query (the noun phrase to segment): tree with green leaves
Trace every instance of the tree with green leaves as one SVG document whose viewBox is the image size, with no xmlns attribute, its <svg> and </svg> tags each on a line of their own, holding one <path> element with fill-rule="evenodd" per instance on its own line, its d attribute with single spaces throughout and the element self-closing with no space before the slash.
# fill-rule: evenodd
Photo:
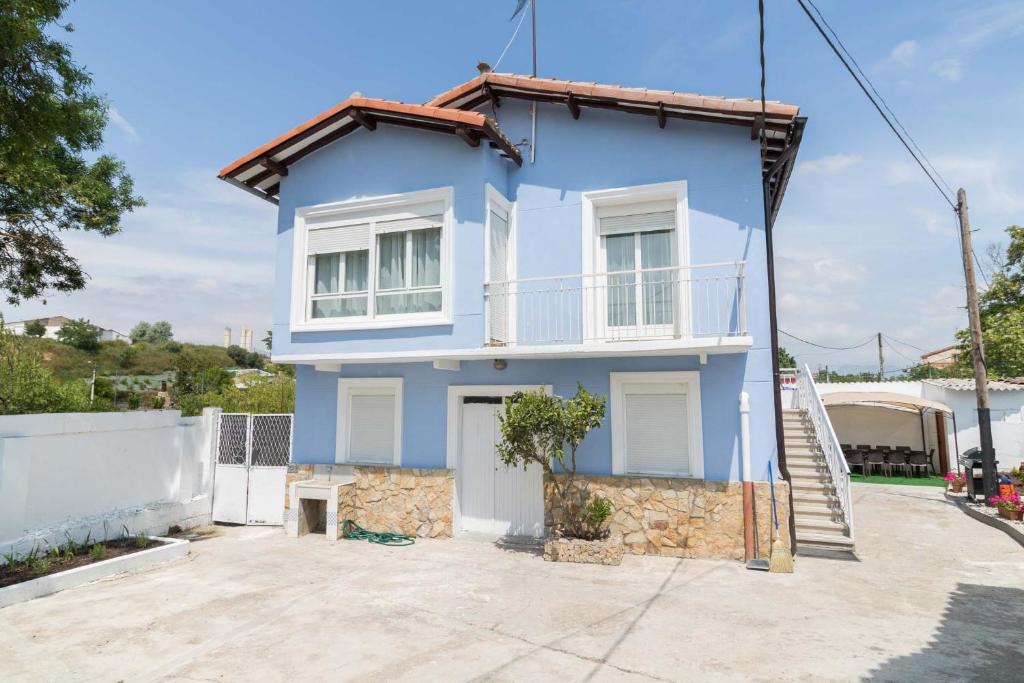
<svg viewBox="0 0 1024 683">
<path fill-rule="evenodd" d="M 264 358 L 257 353 L 248 351 L 237 345 L 232 345 L 226 348 L 226 352 L 238 367 L 245 368 L 262 368 L 264 364 Z"/>
<path fill-rule="evenodd" d="M 129 333 L 129 337 L 133 343 L 146 341 L 150 333 L 150 323 L 143 321 L 141 321 L 132 327 Z"/>
<path fill-rule="evenodd" d="M 796 368 L 797 364 L 795 359 L 785 348 L 780 346 L 778 349 L 779 367 L 782 368 Z"/>
<path fill-rule="evenodd" d="M 40 338 L 44 336 L 46 332 L 46 325 L 40 320 L 37 319 L 26 322 L 24 329 L 24 335 L 31 337 Z"/>
<path fill-rule="evenodd" d="M 48 290 L 67 292 L 83 289 L 87 277 L 77 259 L 68 252 L 59 234 L 75 229 L 110 236 L 120 231 L 122 217 L 144 203 L 133 191 L 133 183 L 122 162 L 110 155 L 99 153 L 108 116 L 108 102 L 93 92 L 90 74 L 73 61 L 69 46 L 51 37 L 61 31 L 72 32 L 72 25 L 60 22 L 70 0 L 4 0 L 0 14 L 0 286 L 9 304 L 44 295 Z"/>
<path fill-rule="evenodd" d="M 171 341 L 173 337 L 172 325 L 166 321 L 159 321 L 152 323 L 144 321 L 140 321 L 129 331 L 129 336 L 133 343 L 141 342 L 162 343 L 166 343 Z"/>
<path fill-rule="evenodd" d="M 57 332 L 57 340 L 80 350 L 92 352 L 99 350 L 99 338 L 102 330 L 84 318 L 64 323 Z"/>
<path fill-rule="evenodd" d="M 273 330 L 266 330 L 266 336 L 261 340 L 265 346 L 268 351 L 272 351 L 273 335 Z"/>
<path fill-rule="evenodd" d="M 581 384 L 576 393 L 570 400 L 550 395 L 540 390 L 517 393 L 505 401 L 505 413 L 500 418 L 501 441 L 497 446 L 498 457 L 509 467 L 538 464 L 547 476 L 558 499 L 562 513 L 561 523 L 556 525 L 556 532 L 567 536 L 588 539 L 597 538 L 606 532 L 604 522 L 612 514 L 607 500 L 590 498 L 586 489 L 576 486 L 577 450 L 589 431 L 600 427 L 605 415 L 606 397 L 590 394 Z"/>
<path fill-rule="evenodd" d="M 38 351 L 0 324 L 0 414 L 56 413 L 61 412 L 83 412 L 91 410 L 87 383 L 79 381 L 60 382 L 45 365 Z M 97 403 L 96 408 L 107 405 Z"/>
<path fill-rule="evenodd" d="M 995 255 L 995 271 L 986 290 L 980 294 L 979 304 L 986 365 L 990 378 L 1013 377 L 1024 377 L 1024 227 L 1014 225 L 1005 228 L 1010 240 L 1007 247 Z M 969 376 L 973 376 L 969 330 L 962 330 L 956 334 L 961 347 L 957 362 L 958 371 Z"/>
</svg>

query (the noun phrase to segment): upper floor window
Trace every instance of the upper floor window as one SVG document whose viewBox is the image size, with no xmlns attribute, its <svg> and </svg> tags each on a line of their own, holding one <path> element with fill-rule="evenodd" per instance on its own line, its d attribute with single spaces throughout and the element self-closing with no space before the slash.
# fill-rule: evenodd
<svg viewBox="0 0 1024 683">
<path fill-rule="evenodd" d="M 298 265 L 293 283 L 292 329 L 349 329 L 426 324 L 443 324 L 449 321 L 448 259 L 451 191 L 444 189 L 302 209 L 297 212 L 296 239 L 296 263 L 304 257 L 304 267 Z"/>
</svg>

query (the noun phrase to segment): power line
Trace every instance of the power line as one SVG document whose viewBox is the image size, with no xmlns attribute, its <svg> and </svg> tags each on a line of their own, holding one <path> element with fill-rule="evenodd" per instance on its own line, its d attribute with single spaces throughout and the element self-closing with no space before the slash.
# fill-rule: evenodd
<svg viewBox="0 0 1024 683">
<path fill-rule="evenodd" d="M 790 338 L 815 347 L 829 350 L 840 351 L 856 349 L 861 347 L 875 340 L 877 338 L 873 335 L 863 342 L 854 346 L 842 347 L 836 347 L 819 344 L 799 337 L 783 330 L 779 328 L 779 332 Z"/>
<path fill-rule="evenodd" d="M 889 341 L 893 341 L 922 352 L 927 352 L 928 350 L 914 345 L 887 335 L 883 333 L 883 337 Z"/>
<path fill-rule="evenodd" d="M 518 23 L 510 39 L 503 50 L 493 67 L 493 71 L 497 71 L 500 64 L 503 59 L 516 38 L 527 14 L 526 12 L 522 12 Z M 516 12 L 520 13 L 522 8 L 526 5 L 523 3 L 517 8 Z"/>
<path fill-rule="evenodd" d="M 955 210 L 959 209 L 957 204 L 946 192 L 935 176 L 942 177 L 937 172 L 933 175 L 922 159 L 928 160 L 923 153 L 919 156 L 911 145 L 912 139 L 908 133 L 906 137 L 897 129 L 897 125 L 905 130 L 904 126 L 900 123 L 894 114 L 891 120 L 878 101 L 883 99 L 879 96 L 878 100 L 868 90 L 867 82 L 871 89 L 877 91 L 866 76 L 862 79 L 855 70 L 847 60 L 843 53 L 849 54 L 844 47 L 842 53 L 823 27 L 808 8 L 807 3 L 811 4 L 817 13 L 827 25 L 821 12 L 814 4 L 812 0 L 797 0 L 802 9 L 837 57 L 892 131 L 896 136 L 945 200 Z M 839 39 L 829 26 L 829 31 Z M 932 166 L 929 160 L 927 166 Z M 944 178 L 941 184 L 946 184 Z M 850 60 L 856 63 L 851 56 Z"/>
<path fill-rule="evenodd" d="M 915 364 L 919 364 L 919 361 L 907 356 L 899 351 L 896 347 L 889 342 L 888 338 L 883 336 L 883 340 L 886 346 L 889 348 L 899 356 Z"/>
</svg>

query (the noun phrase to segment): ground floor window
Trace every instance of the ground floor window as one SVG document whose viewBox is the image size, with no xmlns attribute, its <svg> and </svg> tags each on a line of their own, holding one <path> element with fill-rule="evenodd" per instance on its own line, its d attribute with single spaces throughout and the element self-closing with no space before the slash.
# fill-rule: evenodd
<svg viewBox="0 0 1024 683">
<path fill-rule="evenodd" d="M 636 373 L 611 373 L 611 388 L 610 403 L 612 438 L 613 473 L 621 475 L 636 474 L 703 478 L 703 458 L 701 432 L 699 372 L 640 372 Z"/>
<path fill-rule="evenodd" d="M 372 378 L 368 379 L 339 379 L 338 397 L 336 462 L 387 465 L 399 465 L 401 460 L 402 416 L 402 396 L 403 380 L 399 378 Z"/>
</svg>

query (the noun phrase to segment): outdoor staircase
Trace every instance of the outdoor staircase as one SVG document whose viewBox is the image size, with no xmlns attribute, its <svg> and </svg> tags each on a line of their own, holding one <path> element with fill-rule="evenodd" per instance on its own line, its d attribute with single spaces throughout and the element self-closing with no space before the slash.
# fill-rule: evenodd
<svg viewBox="0 0 1024 683">
<path fill-rule="evenodd" d="M 783 411 L 786 462 L 791 478 L 797 547 L 809 547 L 835 551 L 853 551 L 853 545 L 830 474 L 812 425 L 808 419 L 805 411 L 797 409 L 788 409 Z"/>
</svg>

